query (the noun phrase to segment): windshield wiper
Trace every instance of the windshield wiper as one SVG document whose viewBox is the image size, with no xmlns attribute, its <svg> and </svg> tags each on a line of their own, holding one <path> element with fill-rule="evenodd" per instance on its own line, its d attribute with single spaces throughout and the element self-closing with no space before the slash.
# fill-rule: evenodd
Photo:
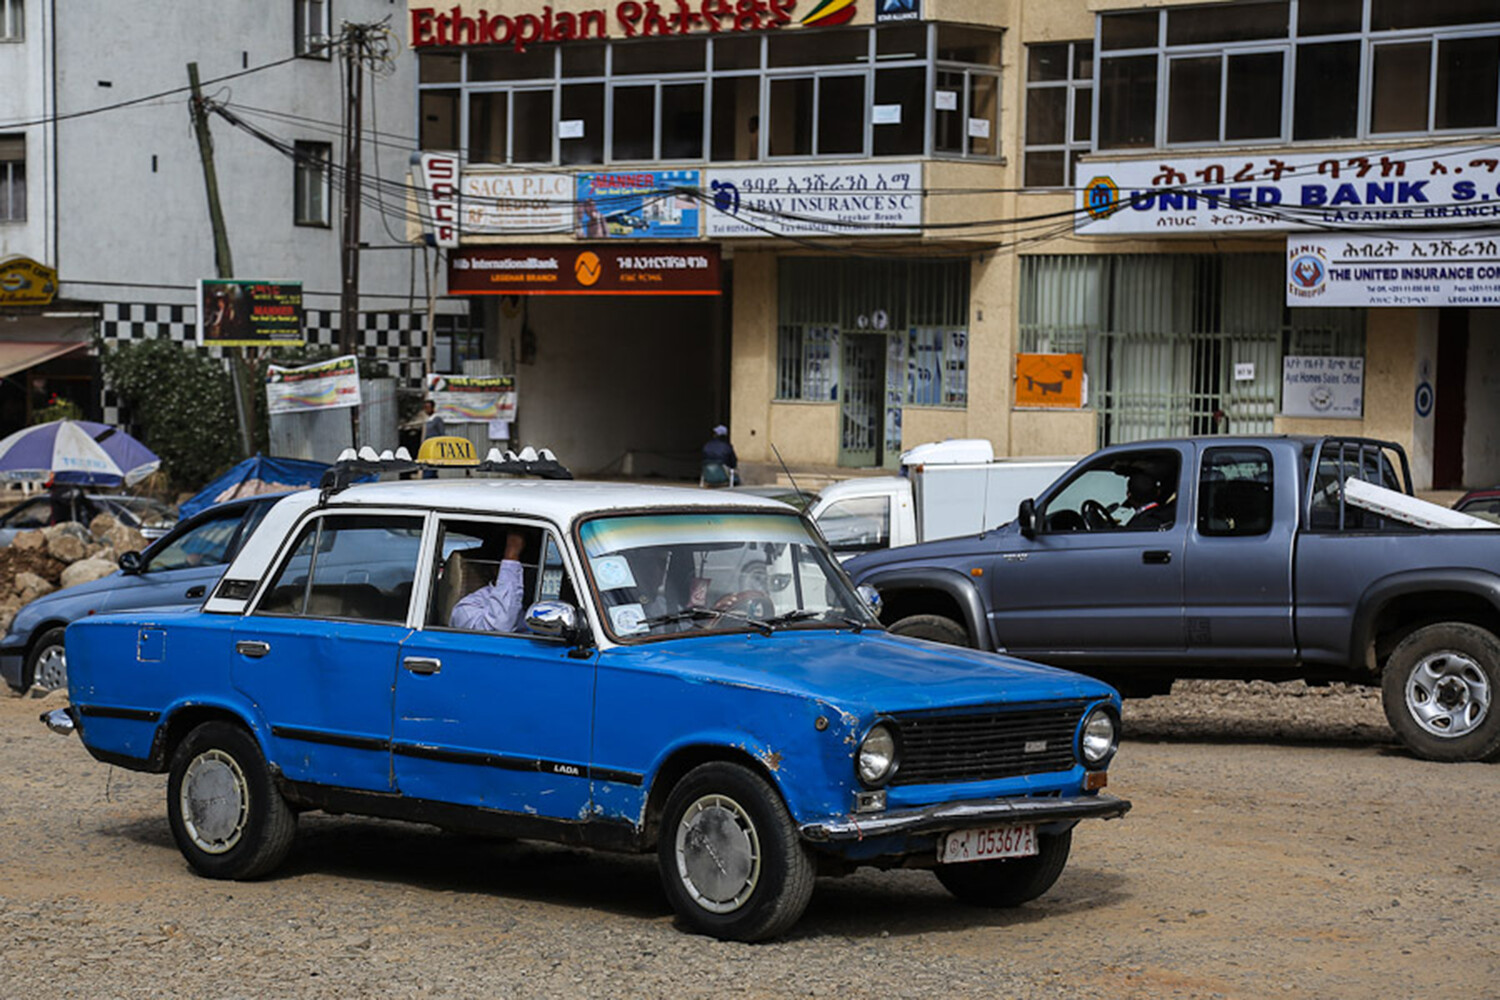
<svg viewBox="0 0 1500 1000">
<path fill-rule="evenodd" d="M 775 627 L 815 618 L 824 617 L 823 613 L 807 609 L 799 608 L 765 619 L 765 624 Z"/>
<path fill-rule="evenodd" d="M 707 619 L 715 622 L 726 618 L 745 623 L 765 635 L 770 635 L 774 627 L 769 623 L 739 612 L 715 609 L 699 605 L 695 605 L 678 611 L 643 619 L 639 624 L 649 629 L 661 625 L 687 621 L 697 622 Z"/>
</svg>

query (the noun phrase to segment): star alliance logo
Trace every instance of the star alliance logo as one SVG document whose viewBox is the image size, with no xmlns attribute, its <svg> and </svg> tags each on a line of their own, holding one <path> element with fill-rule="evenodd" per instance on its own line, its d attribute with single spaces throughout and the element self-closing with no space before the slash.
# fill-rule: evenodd
<svg viewBox="0 0 1500 1000">
<path fill-rule="evenodd" d="M 877 0 L 877 6 L 876 19 L 877 23 L 896 21 L 921 20 L 921 0 Z"/>
</svg>

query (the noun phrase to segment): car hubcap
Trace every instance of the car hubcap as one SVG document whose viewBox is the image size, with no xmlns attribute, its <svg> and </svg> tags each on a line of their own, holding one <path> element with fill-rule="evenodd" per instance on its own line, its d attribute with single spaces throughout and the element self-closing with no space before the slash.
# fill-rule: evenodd
<svg viewBox="0 0 1500 1000">
<path fill-rule="evenodd" d="M 65 648 L 60 644 L 48 646 L 38 657 L 35 667 L 33 682 L 37 688 L 49 691 L 65 687 L 67 681 Z"/>
<path fill-rule="evenodd" d="M 1423 730 L 1438 737 L 1453 738 L 1468 734 L 1480 726 L 1488 714 L 1491 695 L 1487 677 L 1477 662 L 1468 656 L 1454 651 L 1441 651 L 1425 657 L 1414 667 L 1406 685 L 1406 702 L 1409 713 Z"/>
<path fill-rule="evenodd" d="M 216 749 L 203 752 L 191 762 L 184 776 L 180 791 L 181 816 L 188 835 L 198 849 L 210 854 L 222 854 L 233 848 L 240 840 L 247 822 L 249 803 L 248 783 L 237 761 L 222 751 Z"/>
<path fill-rule="evenodd" d="M 714 913 L 728 913 L 742 906 L 755 890 L 761 870 L 761 858 L 757 832 L 751 819 L 738 803 L 721 795 L 707 795 L 694 802 L 685 813 L 676 832 L 676 861 L 681 882 L 697 904 Z"/>
</svg>

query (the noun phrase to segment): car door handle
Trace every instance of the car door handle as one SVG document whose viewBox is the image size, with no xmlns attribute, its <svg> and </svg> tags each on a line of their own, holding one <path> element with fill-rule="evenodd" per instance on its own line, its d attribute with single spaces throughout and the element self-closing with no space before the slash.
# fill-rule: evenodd
<svg viewBox="0 0 1500 1000">
<path fill-rule="evenodd" d="M 1171 552 L 1167 550 L 1148 550 L 1143 552 L 1142 561 L 1146 564 L 1169 564 L 1171 561 Z"/>
<path fill-rule="evenodd" d="M 236 642 L 236 651 L 243 655 L 254 658 L 259 658 L 268 654 L 271 648 L 268 642 L 253 640 L 241 640 Z"/>
<path fill-rule="evenodd" d="M 204 585 L 190 587 L 185 593 L 185 598 L 192 599 L 202 598 L 207 591 Z"/>
<path fill-rule="evenodd" d="M 415 656 L 408 656 L 403 659 L 403 665 L 405 669 L 415 674 L 430 675 L 440 672 L 441 662 L 438 658 Z"/>
</svg>

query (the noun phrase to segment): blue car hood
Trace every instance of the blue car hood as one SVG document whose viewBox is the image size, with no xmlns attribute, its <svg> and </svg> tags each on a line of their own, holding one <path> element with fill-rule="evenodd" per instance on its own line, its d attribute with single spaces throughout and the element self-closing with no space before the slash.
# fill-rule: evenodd
<svg viewBox="0 0 1500 1000">
<path fill-rule="evenodd" d="M 996 654 L 871 631 L 860 633 L 787 629 L 765 637 L 754 633 L 680 638 L 612 651 L 606 658 L 622 665 L 639 656 L 642 664 L 724 682 L 797 693 L 847 708 L 861 703 L 878 712 L 911 711 L 948 707 L 1115 697 L 1113 689 L 1102 682 L 1072 672 Z"/>
</svg>

